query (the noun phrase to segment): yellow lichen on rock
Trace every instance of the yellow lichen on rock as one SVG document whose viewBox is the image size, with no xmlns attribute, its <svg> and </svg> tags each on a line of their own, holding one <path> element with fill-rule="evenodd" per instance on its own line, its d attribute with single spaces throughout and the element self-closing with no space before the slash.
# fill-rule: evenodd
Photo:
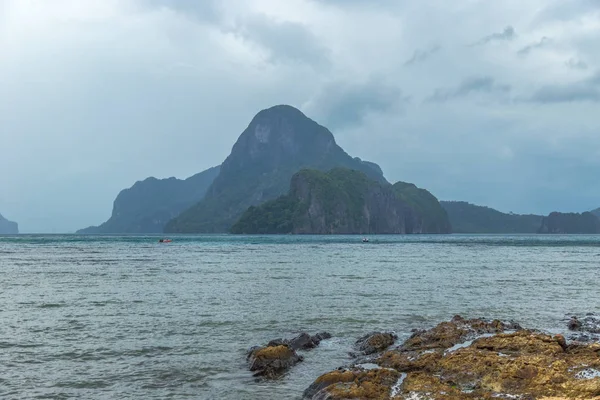
<svg viewBox="0 0 600 400">
<path fill-rule="evenodd" d="M 511 333 L 499 333 L 506 328 L 500 321 L 489 322 L 456 318 L 449 322 L 445 322 L 430 330 L 418 332 L 398 348 L 384 353 L 375 361 L 382 368 L 369 371 L 356 370 L 326 374 L 316 381 L 321 383 L 318 389 L 328 395 L 322 399 L 389 399 L 415 399 L 454 400 L 511 398 L 556 400 L 563 399 L 600 399 L 600 344 L 568 344 L 561 335 L 553 336 L 534 331 L 522 330 Z M 480 333 L 497 332 L 492 336 L 481 337 L 460 347 L 455 345 L 469 338 L 474 330 Z M 402 374 L 403 379 L 395 380 Z M 326 382 L 333 382 L 328 387 Z"/>
<path fill-rule="evenodd" d="M 443 357 L 443 351 L 417 352 L 404 352 L 400 350 L 391 350 L 382 354 L 376 363 L 382 367 L 395 369 L 400 372 L 408 372 L 416 370 L 432 370 L 437 368 L 437 361 Z"/>
<path fill-rule="evenodd" d="M 375 370 L 365 371 L 354 373 L 355 377 L 352 382 L 335 384 L 327 390 L 330 396 L 335 399 L 389 399 L 391 388 L 398 380 L 400 373 L 394 370 L 388 369 L 377 369 Z"/>
<path fill-rule="evenodd" d="M 284 359 L 292 356 L 293 352 L 289 347 L 284 345 L 279 345 L 281 346 L 276 346 L 266 347 L 259 349 L 254 353 L 254 357 L 258 359 Z"/>
<path fill-rule="evenodd" d="M 353 382 L 356 376 L 351 370 L 346 370 L 344 371 L 333 371 L 322 375 L 314 382 L 319 383 L 330 383 L 328 384 L 338 383 Z"/>
</svg>

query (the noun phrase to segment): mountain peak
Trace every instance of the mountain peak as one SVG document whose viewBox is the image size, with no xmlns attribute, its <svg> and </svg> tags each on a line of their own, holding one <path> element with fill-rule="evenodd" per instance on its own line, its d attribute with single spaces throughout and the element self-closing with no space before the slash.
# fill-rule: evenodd
<svg viewBox="0 0 600 400">
<path fill-rule="evenodd" d="M 281 105 L 276 105 L 266 109 L 264 109 L 257 113 L 256 117 L 269 116 L 282 116 L 304 118 L 308 118 L 304 113 L 295 107 L 289 105 L 283 104 L 279 104 Z"/>
<path fill-rule="evenodd" d="M 318 161 L 337 148 L 333 134 L 326 128 L 309 118 L 296 108 L 286 105 L 279 105 L 261 111 L 255 116 L 234 145 L 231 153 L 223 165 L 223 171 L 238 171 L 249 168 L 256 168 L 262 172 L 270 171 L 280 165 L 294 163 L 301 165 Z"/>
<path fill-rule="evenodd" d="M 211 186 L 204 200 L 181 215 L 166 226 L 167 231 L 176 232 L 226 232 L 242 213 L 251 205 L 257 205 L 276 198 L 288 191 L 291 177 L 300 170 L 306 168 L 328 171 L 336 166 L 362 171 L 369 177 L 379 182 L 386 182 L 378 165 L 350 157 L 336 142 L 332 133 L 326 128 L 308 117 L 299 110 L 289 105 L 280 105 L 259 111 L 235 143 L 230 154 L 222 165 L 220 173 Z"/>
</svg>

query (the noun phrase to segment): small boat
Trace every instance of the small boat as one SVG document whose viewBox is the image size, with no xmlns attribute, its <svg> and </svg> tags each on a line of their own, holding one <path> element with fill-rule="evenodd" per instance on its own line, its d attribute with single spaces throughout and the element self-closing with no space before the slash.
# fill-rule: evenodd
<svg viewBox="0 0 600 400">
<path fill-rule="evenodd" d="M 364 238 L 362 239 L 363 243 L 365 243 L 369 242 L 369 239 L 368 238 Z"/>
<path fill-rule="evenodd" d="M 170 239 L 159 239 L 159 243 L 170 243 L 173 241 Z"/>
</svg>

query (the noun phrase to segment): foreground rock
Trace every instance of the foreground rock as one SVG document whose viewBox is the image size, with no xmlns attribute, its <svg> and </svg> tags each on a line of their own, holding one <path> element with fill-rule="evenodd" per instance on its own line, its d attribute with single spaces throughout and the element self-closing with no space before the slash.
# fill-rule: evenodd
<svg viewBox="0 0 600 400">
<path fill-rule="evenodd" d="M 374 332 L 361 337 L 356 343 L 357 349 L 365 355 L 369 355 L 380 352 L 387 349 L 389 347 L 394 344 L 398 337 L 392 333 L 388 333 Z"/>
<path fill-rule="evenodd" d="M 581 318 L 574 316 L 570 318 L 567 324 L 569 330 L 574 332 L 567 337 L 573 341 L 585 343 L 598 342 L 600 341 L 600 317 L 593 314 L 587 314 L 585 317 Z"/>
<path fill-rule="evenodd" d="M 499 321 L 467 320 L 456 316 L 452 321 L 442 323 L 430 330 L 417 332 L 402 345 L 382 354 L 376 362 L 380 368 L 369 370 L 355 368 L 330 372 L 319 377 L 304 393 L 306 399 L 396 399 L 411 400 L 514 399 L 591 399 L 600 398 L 600 344 L 568 344 L 561 335 L 551 336 L 539 332 L 521 329 L 518 325 Z"/>
<path fill-rule="evenodd" d="M 600 317 L 593 314 L 589 314 L 581 319 L 574 315 L 570 320 L 568 324 L 568 329 L 575 331 L 579 331 L 597 334 L 600 334 Z"/>
<path fill-rule="evenodd" d="M 304 398 L 316 400 L 339 399 L 385 399 L 390 398 L 390 390 L 398 381 L 402 374 L 392 369 L 377 369 L 371 370 L 356 369 L 352 370 L 344 370 L 327 373 L 318 378 L 304 393 Z"/>
<path fill-rule="evenodd" d="M 330 333 L 326 332 L 322 332 L 315 335 L 311 336 L 307 333 L 302 333 L 294 338 L 289 340 L 283 339 L 277 339 L 269 342 L 268 346 L 286 345 L 295 350 L 307 350 L 312 349 L 318 346 L 322 340 L 328 339 L 332 337 Z"/>
<path fill-rule="evenodd" d="M 276 378 L 298 363 L 303 361 L 303 357 L 297 354 L 296 350 L 308 350 L 317 347 L 323 339 L 331 338 L 330 334 L 326 332 L 322 332 L 312 336 L 306 333 L 302 333 L 296 337 L 290 340 L 282 339 L 271 340 L 266 347 L 256 347 L 250 350 L 247 359 L 250 371 L 254 372 L 256 376 L 262 376 L 268 378 Z"/>
<path fill-rule="evenodd" d="M 262 376 L 268 378 L 275 378 L 285 372 L 290 368 L 303 360 L 303 357 L 297 354 L 295 350 L 286 345 L 278 345 L 276 346 L 269 346 L 253 349 L 248 356 L 249 369 L 253 372 L 255 376 Z"/>
</svg>

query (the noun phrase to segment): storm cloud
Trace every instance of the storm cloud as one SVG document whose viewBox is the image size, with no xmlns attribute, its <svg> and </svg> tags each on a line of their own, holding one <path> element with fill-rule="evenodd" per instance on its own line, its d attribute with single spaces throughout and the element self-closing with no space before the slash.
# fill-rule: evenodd
<svg viewBox="0 0 600 400">
<path fill-rule="evenodd" d="M 433 102 L 444 102 L 453 99 L 462 98 L 474 93 L 496 94 L 503 95 L 508 93 L 511 89 L 510 85 L 496 83 L 494 79 L 489 76 L 482 76 L 478 77 L 471 77 L 463 80 L 456 88 L 436 89 L 435 93 L 427 100 Z"/>
<path fill-rule="evenodd" d="M 528 55 L 533 51 L 541 48 L 546 47 L 552 43 L 551 39 L 547 37 L 542 37 L 539 41 L 528 45 L 519 50 L 518 53 L 519 55 L 524 56 Z"/>
<path fill-rule="evenodd" d="M 303 63 L 317 67 L 325 68 L 329 63 L 329 56 L 328 49 L 321 45 L 319 41 L 308 28 L 299 23 L 284 21 L 280 22 L 262 15 L 257 15 L 246 20 L 236 28 L 235 32 L 248 42 L 255 44 L 268 52 L 268 59 L 273 62 L 282 62 Z"/>
<path fill-rule="evenodd" d="M 399 114 L 410 101 L 410 97 L 404 96 L 401 90 L 390 83 L 376 78 L 372 78 L 367 81 L 358 83 L 340 82 L 332 82 L 327 85 L 312 99 L 303 107 L 309 115 L 313 115 L 324 124 L 332 129 L 340 129 L 361 124 L 367 116 L 380 114 L 393 111 Z"/>
<path fill-rule="evenodd" d="M 572 69 L 576 69 L 583 70 L 587 69 L 588 67 L 587 63 L 582 60 L 574 58 L 572 58 L 565 62 L 566 66 Z"/>
<path fill-rule="evenodd" d="M 441 48 L 438 44 L 430 48 L 425 50 L 417 49 L 411 58 L 405 62 L 405 66 L 409 66 L 423 62 L 430 58 L 434 54 L 441 50 Z"/>
<path fill-rule="evenodd" d="M 582 211 L 600 207 L 600 189 L 594 184 L 600 171 L 600 118 L 597 113 L 600 96 L 600 9 L 596 0 L 521 0 L 457 2 L 433 0 L 349 0 L 200 0 L 0 0 L 0 169 L 0 213 L 19 223 L 22 232 L 69 232 L 107 220 L 118 191 L 148 176 L 185 178 L 223 161 L 240 133 L 259 110 L 278 104 L 294 105 L 331 130 L 347 153 L 380 163 L 388 179 L 414 182 L 442 199 L 470 201 L 513 212 Z"/>
<path fill-rule="evenodd" d="M 600 72 L 599 72 L 586 79 L 567 84 L 543 86 L 532 95 L 531 100 L 538 103 L 559 103 L 582 102 L 600 102 Z"/>
<path fill-rule="evenodd" d="M 516 35 L 515 29 L 511 26 L 506 26 L 502 32 L 495 33 L 489 34 L 491 35 L 486 36 L 479 41 L 473 45 L 483 45 L 487 44 L 491 42 L 500 41 L 509 41 L 515 39 Z"/>
</svg>

